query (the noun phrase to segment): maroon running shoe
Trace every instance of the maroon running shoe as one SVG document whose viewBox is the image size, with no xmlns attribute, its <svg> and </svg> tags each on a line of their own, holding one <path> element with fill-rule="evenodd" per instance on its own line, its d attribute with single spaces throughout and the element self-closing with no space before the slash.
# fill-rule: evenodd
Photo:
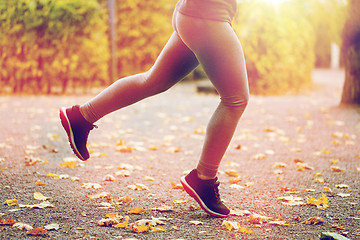
<svg viewBox="0 0 360 240">
<path fill-rule="evenodd" d="M 226 217 L 229 215 L 230 211 L 222 202 L 220 198 L 218 187 L 220 183 L 217 178 L 209 180 L 201 180 L 197 175 L 197 169 L 193 169 L 187 176 L 183 176 L 180 180 L 183 186 L 187 193 L 197 201 L 203 210 L 204 210 L 209 214 L 216 217 Z"/>
<path fill-rule="evenodd" d="M 78 105 L 67 108 L 63 106 L 60 110 L 60 117 L 62 125 L 67 133 L 70 145 L 73 151 L 78 158 L 85 161 L 89 158 L 89 153 L 86 146 L 89 133 L 96 126 L 85 120 L 85 119 L 80 112 Z"/>
</svg>

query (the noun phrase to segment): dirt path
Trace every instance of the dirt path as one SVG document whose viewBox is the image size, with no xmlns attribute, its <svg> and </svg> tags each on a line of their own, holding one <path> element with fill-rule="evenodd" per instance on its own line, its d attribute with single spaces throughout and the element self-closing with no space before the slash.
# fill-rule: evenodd
<svg viewBox="0 0 360 240">
<path fill-rule="evenodd" d="M 91 133 L 89 140 L 92 157 L 88 162 L 79 162 L 74 158 L 58 119 L 58 107 L 85 102 L 91 96 L 0 97 L 0 181 L 0 219 L 12 219 L 38 228 L 51 224 L 59 224 L 59 230 L 49 230 L 41 236 L 27 236 L 26 231 L 0 225 L 0 239 L 229 239 L 319 239 L 321 232 L 341 232 L 351 239 L 360 239 L 359 173 L 360 163 L 360 112 L 357 108 L 338 107 L 344 72 L 331 70 L 316 70 L 314 74 L 315 90 L 304 95 L 275 97 L 252 97 L 249 105 L 220 168 L 220 193 L 230 208 L 241 212 L 226 219 L 230 222 L 237 222 L 252 233 L 243 233 L 221 226 L 224 220 L 210 217 L 197 207 L 196 203 L 181 190 L 172 187 L 171 182 L 178 184 L 183 172 L 195 168 L 204 136 L 204 127 L 218 102 L 217 96 L 197 94 L 193 83 L 181 84 L 167 92 L 112 114 L 98 122 L 99 128 Z M 155 232 L 134 233 L 130 228 L 100 227 L 97 223 L 108 213 L 117 213 L 121 216 L 129 216 L 128 226 L 142 219 L 161 218 L 165 224 Z M 278 198 L 291 196 L 300 198 L 304 205 L 298 206 L 285 205 Z M 38 209 L 40 202 L 34 198 L 34 192 L 40 192 L 53 207 Z M 324 220 L 323 224 L 309 225 L 302 222 L 312 217 L 318 217 Z M 129 185 L 144 184 L 149 190 L 131 190 Z M 128 213 L 134 207 L 141 207 L 146 211 L 141 214 Z M 129 203 L 123 203 L 118 200 L 126 195 L 134 199 Z M 14 199 L 19 200 L 17 205 L 9 206 L 2 203 Z M 88 182 L 101 185 L 99 189 L 89 188 Z M 107 197 L 92 199 L 88 197 L 100 193 Z M 115 181 L 103 181 L 107 175 L 112 175 Z M 318 206 L 306 204 L 311 197 Z M 231 169 L 238 177 L 229 176 Z M 295 205 L 300 205 L 298 201 L 291 201 Z"/>
</svg>

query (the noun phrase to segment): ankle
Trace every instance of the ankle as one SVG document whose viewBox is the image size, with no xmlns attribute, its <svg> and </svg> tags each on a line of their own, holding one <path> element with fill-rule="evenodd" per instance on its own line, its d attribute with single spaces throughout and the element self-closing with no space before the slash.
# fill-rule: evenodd
<svg viewBox="0 0 360 240">
<path fill-rule="evenodd" d="M 216 176 L 208 176 L 203 174 L 199 172 L 197 172 L 197 177 L 201 180 L 211 180 L 216 178 Z"/>
</svg>

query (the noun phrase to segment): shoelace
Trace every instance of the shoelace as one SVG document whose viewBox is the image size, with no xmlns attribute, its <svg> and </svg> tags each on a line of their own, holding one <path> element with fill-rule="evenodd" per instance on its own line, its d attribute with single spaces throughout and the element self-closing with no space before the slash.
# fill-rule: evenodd
<svg viewBox="0 0 360 240">
<path fill-rule="evenodd" d="M 219 203 L 221 202 L 221 200 L 218 187 L 219 187 L 220 183 L 221 182 L 216 181 L 218 182 L 215 182 L 212 186 L 215 196 L 216 202 Z"/>
</svg>

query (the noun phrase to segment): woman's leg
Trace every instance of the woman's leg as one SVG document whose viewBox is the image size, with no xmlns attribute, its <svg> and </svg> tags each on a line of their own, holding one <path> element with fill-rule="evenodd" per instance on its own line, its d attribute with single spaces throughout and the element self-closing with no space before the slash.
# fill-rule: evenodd
<svg viewBox="0 0 360 240">
<path fill-rule="evenodd" d="M 89 133 L 94 127 L 93 123 L 102 117 L 116 110 L 127 106 L 145 98 L 166 90 L 179 81 L 194 69 L 198 64 L 198 60 L 194 54 L 182 41 L 176 32 L 174 32 L 157 59 L 153 67 L 147 72 L 123 78 L 117 81 L 103 91 L 98 95 L 80 107 L 78 105 L 67 108 L 64 107 L 60 109 L 60 117 L 62 125 L 67 133 L 70 145 L 77 156 L 82 160 L 86 160 L 90 157 L 86 146 Z"/>
<path fill-rule="evenodd" d="M 105 115 L 114 111 L 132 104 L 145 98 L 162 92 L 168 89 L 182 79 L 194 69 L 198 64 L 197 58 L 194 54 L 182 41 L 176 32 L 174 32 L 157 59 L 154 65 L 149 71 L 120 79 L 115 82 L 95 97 L 80 107 L 80 111 L 87 121 L 93 123 Z"/>
<path fill-rule="evenodd" d="M 200 63 L 220 95 L 221 99 L 220 103 L 209 122 L 206 133 L 205 141 L 200 159 L 197 168 L 198 176 L 202 179 L 215 179 L 220 162 L 229 144 L 235 130 L 238 122 L 247 104 L 249 97 L 249 93 L 245 61 L 243 51 L 240 43 L 229 23 L 206 20 L 189 17 L 181 14 L 177 14 L 176 19 L 176 29 L 184 43 L 195 53 Z"/>
</svg>

